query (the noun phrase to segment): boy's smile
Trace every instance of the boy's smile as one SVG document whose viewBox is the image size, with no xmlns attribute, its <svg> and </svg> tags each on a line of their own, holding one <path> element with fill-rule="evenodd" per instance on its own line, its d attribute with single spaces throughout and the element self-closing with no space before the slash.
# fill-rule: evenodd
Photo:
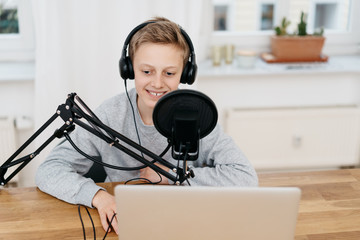
<svg viewBox="0 0 360 240">
<path fill-rule="evenodd" d="M 158 100 L 167 93 L 178 89 L 183 68 L 183 61 L 184 51 L 170 44 L 162 44 L 146 43 L 139 47 L 137 51 L 135 52 L 133 62 L 135 77 L 135 85 L 138 96 L 137 103 L 140 114 L 145 124 L 152 125 L 152 112 Z"/>
<path fill-rule="evenodd" d="M 160 97 L 166 93 L 165 91 L 163 92 L 158 92 L 147 90 L 151 95 L 155 97 L 159 97 L 160 95 Z"/>
</svg>

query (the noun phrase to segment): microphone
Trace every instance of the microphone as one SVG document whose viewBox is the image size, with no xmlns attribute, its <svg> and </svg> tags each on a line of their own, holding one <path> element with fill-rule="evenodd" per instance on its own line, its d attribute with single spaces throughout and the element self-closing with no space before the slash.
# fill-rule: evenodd
<svg viewBox="0 0 360 240">
<path fill-rule="evenodd" d="M 215 127 L 218 119 L 218 115 L 216 107 L 213 101 L 206 95 L 198 91 L 187 89 L 173 91 L 167 94 L 160 99 L 155 106 L 153 114 L 153 119 L 154 125 L 159 132 L 168 139 L 172 146 L 172 158 L 181 160 L 180 159 L 193 161 L 198 159 L 199 149 L 199 140 L 209 134 Z"/>
</svg>

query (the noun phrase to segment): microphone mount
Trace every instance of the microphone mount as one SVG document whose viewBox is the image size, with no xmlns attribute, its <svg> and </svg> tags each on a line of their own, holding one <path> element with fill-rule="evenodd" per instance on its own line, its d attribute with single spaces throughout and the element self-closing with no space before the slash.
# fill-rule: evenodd
<svg viewBox="0 0 360 240">
<path fill-rule="evenodd" d="M 68 96 L 64 104 L 59 105 L 55 113 L 14 153 L 0 166 L 0 185 L 5 185 L 34 158 L 56 138 L 62 138 L 66 134 L 70 133 L 74 130 L 76 125 L 81 127 L 108 143 L 110 147 L 115 147 L 130 156 L 152 169 L 172 181 L 176 184 L 179 185 L 190 177 L 194 177 L 192 170 L 188 170 L 184 159 L 184 168 L 177 167 L 164 159 L 121 134 L 113 129 L 102 123 L 96 116 L 77 95 L 75 92 L 68 95 Z M 32 153 L 18 159 L 16 159 L 20 153 L 44 131 L 59 116 L 65 123 L 58 129 L 37 149 Z M 147 161 L 144 157 L 122 145 L 121 141 L 132 147 L 149 157 L 153 161 Z M 157 162 L 173 171 L 176 175 L 171 174 L 154 163 Z M 9 176 L 5 177 L 8 168 L 18 166 Z M 117 169 L 122 168 L 120 167 L 106 164 L 106 167 Z"/>
</svg>

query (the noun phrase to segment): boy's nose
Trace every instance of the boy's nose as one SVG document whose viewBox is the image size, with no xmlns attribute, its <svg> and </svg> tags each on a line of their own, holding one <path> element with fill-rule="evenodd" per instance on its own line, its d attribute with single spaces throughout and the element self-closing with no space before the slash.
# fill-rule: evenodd
<svg viewBox="0 0 360 240">
<path fill-rule="evenodd" d="M 153 87 L 157 88 L 161 88 L 163 85 L 163 80 L 161 75 L 156 75 L 152 80 L 151 84 L 152 84 Z"/>
</svg>

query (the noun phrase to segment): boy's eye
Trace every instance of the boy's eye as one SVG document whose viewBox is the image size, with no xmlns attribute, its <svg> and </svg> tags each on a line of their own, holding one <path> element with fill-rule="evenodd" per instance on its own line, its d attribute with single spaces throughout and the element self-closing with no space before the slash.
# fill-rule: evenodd
<svg viewBox="0 0 360 240">
<path fill-rule="evenodd" d="M 150 74 L 150 72 L 151 71 L 147 70 L 142 71 L 146 74 Z"/>
<path fill-rule="evenodd" d="M 166 72 L 167 77 L 168 76 L 171 76 L 175 74 L 171 72 Z"/>
</svg>

